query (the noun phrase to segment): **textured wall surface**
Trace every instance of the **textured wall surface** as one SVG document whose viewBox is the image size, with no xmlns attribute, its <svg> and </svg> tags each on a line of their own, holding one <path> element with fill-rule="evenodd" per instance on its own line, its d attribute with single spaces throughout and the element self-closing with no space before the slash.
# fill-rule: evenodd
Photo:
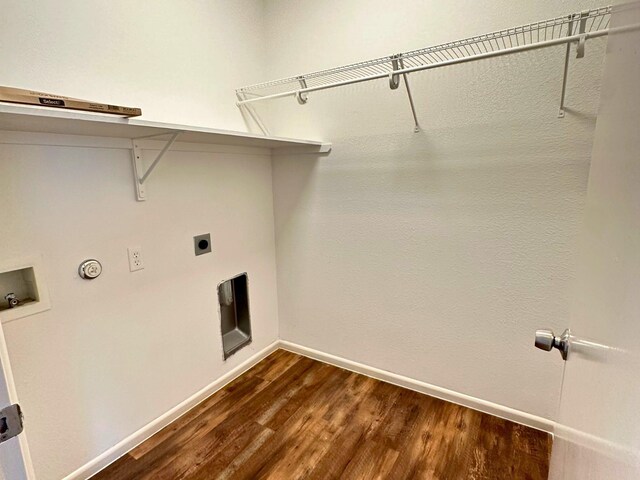
<svg viewBox="0 0 640 480">
<path fill-rule="evenodd" d="M 268 151 L 234 150 L 230 153 L 171 151 L 149 178 L 147 203 L 135 202 L 129 149 L 123 148 L 92 148 L 15 145 L 0 143 L 0 205 L 4 213 L 0 228 L 0 262 L 40 253 L 51 296 L 52 310 L 4 325 L 36 472 L 40 480 L 59 479 L 94 458 L 224 374 L 278 338 L 271 163 Z M 26 2 L 3 0 L 0 18 L 0 84 L 39 89 L 73 96 L 142 107 L 145 119 L 236 129 L 244 128 L 232 90 L 240 84 L 263 79 L 262 2 L 253 1 L 177 2 L 112 1 Z M 249 273 L 254 343 L 223 363 L 216 290 L 217 283 L 244 270 Z M 96 257 L 103 263 L 104 273 L 99 279 L 89 283 L 78 278 L 77 267 L 83 259 Z M 192 235 L 212 233 L 213 254 L 194 257 Z M 129 274 L 127 256 L 128 246 L 141 246 L 146 269 Z M 15 142 L 5 134 L 1 141 Z"/>
<path fill-rule="evenodd" d="M 19 0 L 2 0 L 0 23 L 0 59 L 4 67 L 0 73 L 0 85 L 28 88 L 101 102 L 141 107 L 146 120 L 244 130 L 244 123 L 235 103 L 234 89 L 242 84 L 261 81 L 264 77 L 263 4 L 258 0 L 188 0 L 184 1 L 168 0 L 66 0 L 63 4 L 54 0 L 27 2 Z"/>
<path fill-rule="evenodd" d="M 1 257 L 17 258 L 40 253 L 53 305 L 50 311 L 3 324 L 19 396 L 27 418 L 27 433 L 38 479 L 59 479 L 150 422 L 277 339 L 278 333 L 270 155 L 170 152 L 150 178 L 146 203 L 137 203 L 134 197 L 129 150 L 0 145 L 0 203 L 6 211 L 18 213 L 0 228 Z M 254 342 L 223 363 L 216 286 L 225 279 L 244 271 L 249 273 Z M 98 258 L 105 268 L 102 276 L 90 283 L 77 277 L 78 263 L 87 258 Z M 195 257 L 192 236 L 211 231 L 213 253 Z M 128 246 L 141 246 L 146 269 L 130 274 L 127 257 Z"/>
<path fill-rule="evenodd" d="M 129 150 L 0 144 L 0 203 L 7 214 L 0 230 L 0 260 L 41 253 L 53 303 L 51 311 L 4 325 L 20 398 L 28 414 L 28 432 L 38 478 L 51 480 L 74 470 L 209 383 L 278 337 L 278 307 L 284 339 L 535 414 L 552 418 L 557 403 L 562 366 L 558 356 L 542 354 L 531 347 L 534 328 L 549 326 L 561 330 L 567 322 L 567 296 L 575 239 L 584 202 L 604 40 L 587 44 L 587 58 L 572 63 L 567 101 L 571 109 L 564 120 L 556 119 L 563 59 L 562 47 L 410 76 L 424 132 L 413 135 L 409 108 L 402 88 L 391 92 L 383 81 L 314 94 L 304 109 L 288 98 L 261 109 L 274 133 L 332 140 L 335 148 L 328 158 L 281 156 L 271 164 L 266 152 L 204 153 L 173 151 L 151 176 L 147 203 L 134 201 Z M 484 2 L 408 0 L 391 4 L 378 0 L 161 2 L 89 1 L 27 3 L 4 0 L 0 22 L 1 83 L 142 107 L 147 119 L 234 129 L 244 128 L 232 91 L 236 86 L 437 43 L 595 6 L 593 1 Z M 242 270 L 250 273 L 255 342 L 223 365 L 214 292 L 217 282 Z M 77 279 L 77 263 L 88 257 L 98 257 L 106 267 L 102 278 L 92 284 Z M 196 259 L 191 249 L 191 235 L 212 232 L 214 254 Z M 129 274 L 126 247 L 142 245 L 146 269 Z M 278 267 L 278 306 L 276 300 L 276 252 Z M 274 243 L 274 204 L 277 248 Z"/>
<path fill-rule="evenodd" d="M 561 84 L 564 46 L 410 75 L 410 81 L 423 131 L 413 134 L 411 115 L 403 87 L 391 92 L 385 80 L 314 93 L 303 108 L 290 98 L 271 103 L 275 133 L 304 135 L 314 131 L 334 144 L 331 156 L 319 160 L 290 156 L 274 159 L 274 175 L 280 326 L 283 339 L 547 418 L 555 417 L 563 365 L 559 355 L 545 355 L 533 347 L 534 329 L 549 326 L 561 331 L 568 322 L 568 294 L 573 273 L 573 252 L 584 204 L 605 40 L 587 43 L 587 57 L 579 62 L 572 57 L 567 102 L 570 109 L 565 119 L 556 118 Z M 487 2 L 466 1 L 442 2 L 404 1 L 391 6 L 384 1 L 267 1 L 270 77 L 276 78 L 452 40 L 543 19 L 598 5 L 591 1 Z"/>
</svg>

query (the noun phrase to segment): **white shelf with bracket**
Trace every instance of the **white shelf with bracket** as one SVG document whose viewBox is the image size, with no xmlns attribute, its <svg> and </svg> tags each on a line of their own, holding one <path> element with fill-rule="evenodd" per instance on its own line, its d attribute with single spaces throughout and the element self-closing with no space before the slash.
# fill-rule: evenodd
<svg viewBox="0 0 640 480">
<path fill-rule="evenodd" d="M 325 142 L 260 135 L 251 133 L 147 121 L 102 114 L 97 114 L 43 107 L 0 103 L 0 131 L 13 132 L 26 132 L 131 139 L 132 159 L 137 199 L 141 201 L 146 199 L 144 186 L 149 176 L 176 140 L 187 143 L 266 148 L 276 151 L 294 151 L 298 153 L 329 153 L 332 144 Z M 149 139 L 166 140 L 165 146 L 145 170 L 143 164 L 143 152 L 135 140 Z"/>
<path fill-rule="evenodd" d="M 564 116 L 565 96 L 571 46 L 575 44 L 577 58 L 584 57 L 586 40 L 608 35 L 612 6 L 605 7 L 579 12 L 447 43 L 360 62 L 343 66 L 243 87 L 236 90 L 237 105 L 247 111 L 261 125 L 251 107 L 256 102 L 285 97 L 295 97 L 300 104 L 306 104 L 312 92 L 380 79 L 388 79 L 391 89 L 399 88 L 401 76 L 405 84 L 415 124 L 415 131 L 419 131 L 419 124 L 407 77 L 411 73 L 494 57 L 567 44 L 560 103 L 559 118 Z"/>
</svg>

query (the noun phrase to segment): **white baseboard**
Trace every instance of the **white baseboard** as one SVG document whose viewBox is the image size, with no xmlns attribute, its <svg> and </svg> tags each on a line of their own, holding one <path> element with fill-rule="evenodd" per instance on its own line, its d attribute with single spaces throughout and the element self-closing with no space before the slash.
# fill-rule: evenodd
<svg viewBox="0 0 640 480">
<path fill-rule="evenodd" d="M 286 341 L 281 340 L 279 346 L 283 349 L 320 361 L 402 387 L 438 398 L 482 412 L 550 433 L 554 431 L 554 422 L 548 419 L 527 413 L 498 404 L 467 395 L 373 367 Z"/>
<path fill-rule="evenodd" d="M 156 419 L 146 425 L 86 464 L 66 476 L 63 480 L 84 480 L 97 473 L 169 424 L 239 376 L 248 370 L 260 361 L 279 348 L 279 341 L 275 341 L 226 374 L 219 378 Z"/>
</svg>

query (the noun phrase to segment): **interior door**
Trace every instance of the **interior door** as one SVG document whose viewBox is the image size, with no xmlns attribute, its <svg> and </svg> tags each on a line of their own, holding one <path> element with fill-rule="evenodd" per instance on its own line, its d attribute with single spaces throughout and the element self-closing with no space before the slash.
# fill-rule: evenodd
<svg viewBox="0 0 640 480">
<path fill-rule="evenodd" d="M 11 438 L 0 444 L 0 480 L 33 480 L 35 477 L 33 473 L 26 440 L 24 432 L 16 437 Z M 18 403 L 9 362 L 8 354 L 4 334 L 0 324 L 0 410 L 13 404 Z M 4 423 L 0 421 L 0 432 Z"/>
<path fill-rule="evenodd" d="M 640 31 L 631 27 L 640 24 L 640 10 L 638 2 L 614 9 L 611 26 L 613 30 L 620 28 L 619 33 L 609 35 L 604 71 L 600 108 L 596 125 L 583 231 L 578 256 L 578 265 L 571 312 L 569 350 L 565 367 L 557 429 L 553 448 L 550 479 L 581 479 L 640 479 L 640 148 Z"/>
</svg>

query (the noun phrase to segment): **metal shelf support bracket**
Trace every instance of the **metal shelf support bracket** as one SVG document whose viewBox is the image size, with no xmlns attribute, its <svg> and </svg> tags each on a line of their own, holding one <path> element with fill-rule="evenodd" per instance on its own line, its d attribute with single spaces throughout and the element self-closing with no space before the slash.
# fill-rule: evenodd
<svg viewBox="0 0 640 480">
<path fill-rule="evenodd" d="M 392 71 L 389 75 L 389 85 L 392 90 L 396 90 L 399 86 L 400 80 L 400 74 L 395 72 L 400 69 L 398 59 L 398 55 L 392 57 L 391 64 L 392 62 Z"/>
<path fill-rule="evenodd" d="M 308 100 L 308 94 L 306 93 L 302 93 L 301 91 L 297 91 L 295 96 L 297 100 L 300 105 L 306 104 Z M 298 80 L 302 89 L 306 89 L 307 87 L 307 83 L 305 78 L 303 77 L 298 77 Z"/>
<path fill-rule="evenodd" d="M 414 103 L 412 95 L 408 81 L 408 74 L 403 72 L 403 78 L 407 93 L 412 113 L 414 121 L 414 133 L 419 133 L 421 129 L 420 128 Z M 402 58 L 399 59 L 400 68 L 404 70 L 404 64 Z"/>
<path fill-rule="evenodd" d="M 400 84 L 400 73 L 397 72 L 404 70 L 405 66 L 402 58 L 402 54 L 398 54 L 391 57 L 392 71 L 389 75 L 389 84 L 391 89 L 394 90 L 398 88 Z M 408 81 L 408 73 L 402 73 L 402 77 L 404 81 L 413 117 L 414 121 L 414 132 L 417 133 L 420 131 L 417 115 L 412 95 Z"/>
<path fill-rule="evenodd" d="M 132 139 L 132 161 L 136 192 L 136 197 L 138 201 L 146 201 L 146 189 L 144 183 L 166 153 L 171 147 L 181 132 L 182 131 L 176 131 L 172 133 L 170 138 L 148 168 L 145 170 L 144 166 L 142 149 L 139 144 L 139 140 L 147 138 L 151 138 L 168 135 L 167 133 L 163 134 L 140 137 Z"/>
<path fill-rule="evenodd" d="M 270 134 L 260 117 L 250 104 L 240 103 L 247 99 L 247 95 L 243 91 L 242 95 L 238 92 L 236 92 L 236 96 L 238 99 L 237 106 L 241 109 L 239 110 L 246 112 L 250 116 L 261 131 L 265 135 L 270 135 Z"/>
<path fill-rule="evenodd" d="M 577 53 L 576 58 L 583 58 L 584 56 L 586 40 L 586 25 L 587 19 L 589 12 L 587 11 L 582 11 L 580 15 L 579 32 L 580 37 L 579 38 L 577 49 Z"/>
<path fill-rule="evenodd" d="M 586 39 L 587 37 L 585 32 L 587 19 L 589 12 L 587 11 L 582 11 L 579 16 L 577 15 L 571 15 L 568 24 L 568 36 L 573 35 L 573 30 L 574 20 L 579 19 L 578 32 L 579 36 L 576 54 L 576 58 L 584 58 Z M 563 77 L 559 111 L 558 114 L 558 118 L 565 118 L 565 100 L 571 50 L 571 41 L 566 46 Z"/>
</svg>

